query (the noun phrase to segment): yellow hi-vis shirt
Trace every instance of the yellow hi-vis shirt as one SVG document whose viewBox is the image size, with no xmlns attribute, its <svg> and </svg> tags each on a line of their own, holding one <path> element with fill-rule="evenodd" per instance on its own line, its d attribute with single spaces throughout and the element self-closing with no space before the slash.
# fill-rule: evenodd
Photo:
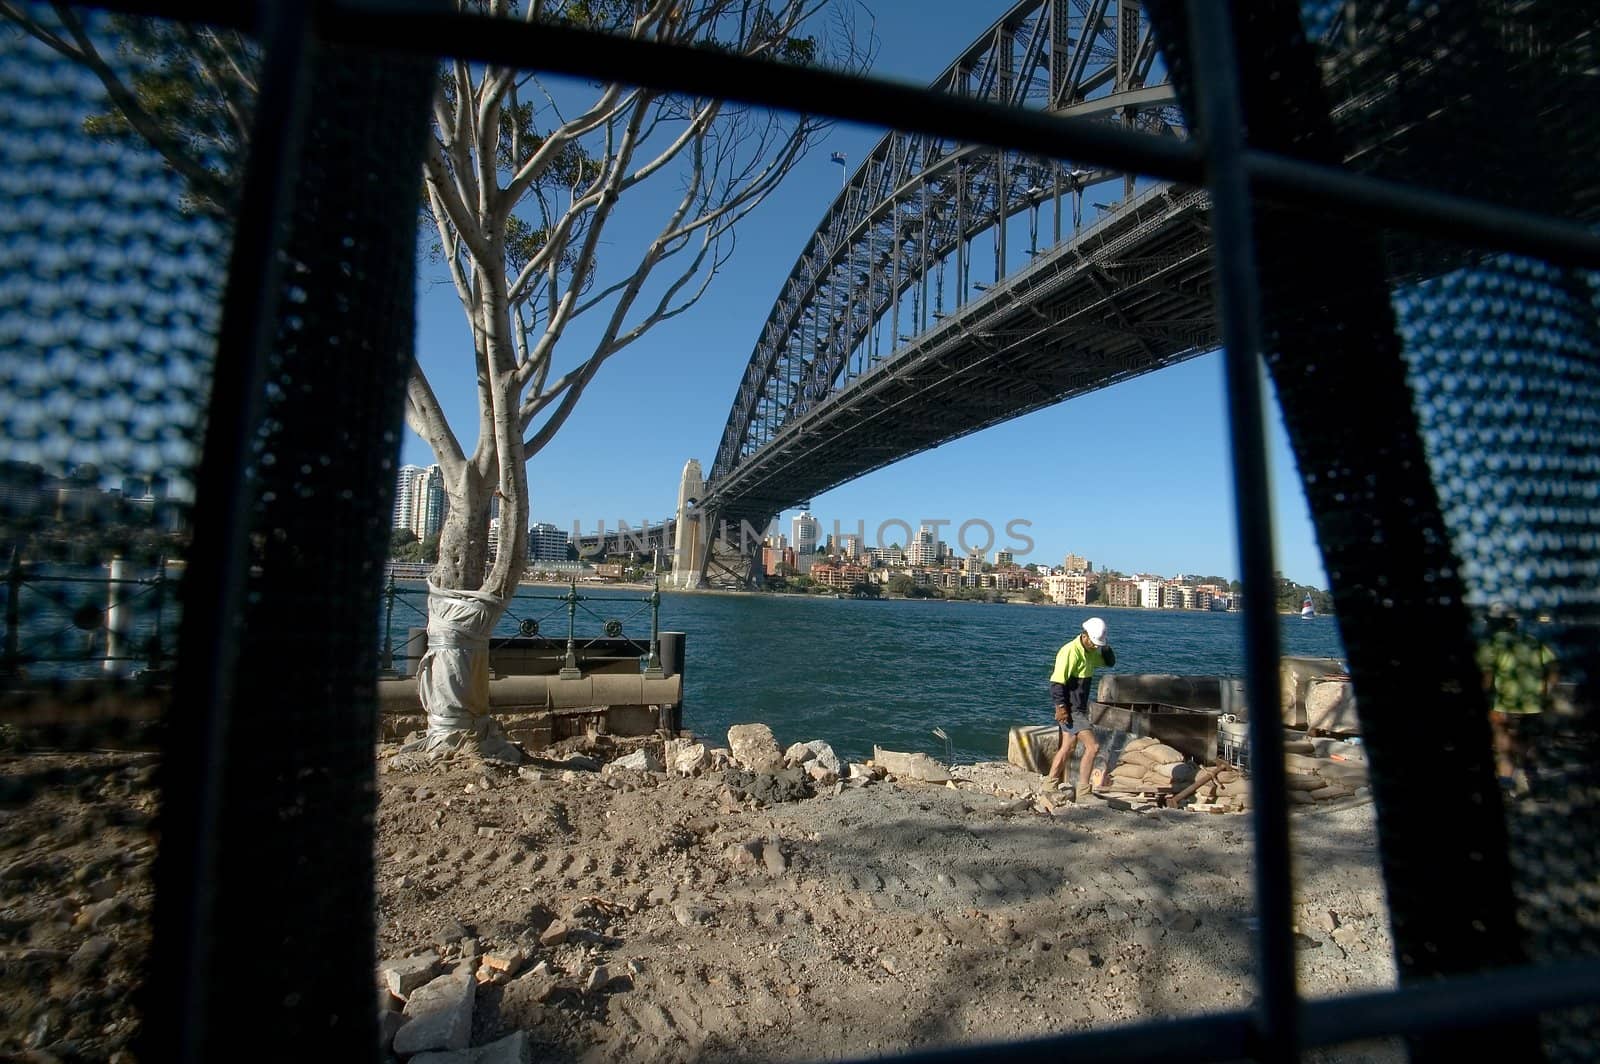
<svg viewBox="0 0 1600 1064">
<path fill-rule="evenodd" d="M 1073 678 L 1090 678 L 1095 669 L 1108 667 L 1099 648 L 1085 649 L 1081 637 L 1075 637 L 1058 650 L 1050 682 L 1064 683 Z"/>
</svg>

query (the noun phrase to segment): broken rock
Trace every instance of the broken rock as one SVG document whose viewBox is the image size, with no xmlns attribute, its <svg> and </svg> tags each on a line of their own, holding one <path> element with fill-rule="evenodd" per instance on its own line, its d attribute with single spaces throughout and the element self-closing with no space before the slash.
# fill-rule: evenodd
<svg viewBox="0 0 1600 1064">
<path fill-rule="evenodd" d="M 623 770 L 646 772 L 663 771 L 663 766 L 659 753 L 652 747 L 644 747 L 605 765 L 604 770 L 608 772 Z"/>
<path fill-rule="evenodd" d="M 431 1050 L 458 1050 L 466 1048 L 470 1037 L 476 984 L 471 977 L 454 974 L 439 977 L 418 988 L 411 995 L 403 1012 L 409 1020 L 395 1035 L 394 1052 L 403 1056 Z"/>
<path fill-rule="evenodd" d="M 782 764 L 782 756 L 772 732 L 767 725 L 759 723 L 734 725 L 728 731 L 728 742 L 732 757 L 739 764 L 755 772 L 766 772 L 778 769 Z"/>
<path fill-rule="evenodd" d="M 692 776 L 707 770 L 712 764 L 711 753 L 704 744 L 694 743 L 682 747 L 676 751 L 670 770 L 680 776 Z"/>
<path fill-rule="evenodd" d="M 435 952 L 430 951 L 423 954 L 396 960 L 382 962 L 379 966 L 380 979 L 394 996 L 403 999 L 408 998 L 415 989 L 429 982 L 436 976 L 439 957 Z"/>
<path fill-rule="evenodd" d="M 875 746 L 873 760 L 876 765 L 886 769 L 888 773 L 900 777 L 924 782 L 943 783 L 952 778 L 948 770 L 924 753 L 909 753 L 890 751 Z"/>
</svg>

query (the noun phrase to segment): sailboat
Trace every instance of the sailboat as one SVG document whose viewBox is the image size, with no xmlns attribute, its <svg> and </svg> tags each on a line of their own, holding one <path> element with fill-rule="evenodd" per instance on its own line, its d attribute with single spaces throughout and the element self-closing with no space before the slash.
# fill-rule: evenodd
<svg viewBox="0 0 1600 1064">
<path fill-rule="evenodd" d="M 1311 597 L 1307 596 L 1303 601 L 1300 613 L 1301 619 L 1312 619 L 1316 617 L 1316 612 Z"/>
</svg>

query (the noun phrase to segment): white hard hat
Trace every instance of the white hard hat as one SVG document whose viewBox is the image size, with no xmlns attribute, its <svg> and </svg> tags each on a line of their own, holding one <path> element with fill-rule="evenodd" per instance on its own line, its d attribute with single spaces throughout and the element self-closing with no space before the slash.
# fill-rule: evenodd
<svg viewBox="0 0 1600 1064">
<path fill-rule="evenodd" d="M 1084 632 L 1088 634 L 1091 641 L 1097 647 L 1105 646 L 1107 642 L 1106 637 L 1106 624 L 1101 618 L 1093 617 L 1085 621 L 1082 626 Z"/>
</svg>

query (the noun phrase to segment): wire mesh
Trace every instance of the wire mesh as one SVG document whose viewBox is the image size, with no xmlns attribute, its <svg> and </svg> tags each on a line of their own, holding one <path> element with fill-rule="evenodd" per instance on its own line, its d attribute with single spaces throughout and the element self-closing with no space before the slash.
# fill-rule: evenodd
<svg viewBox="0 0 1600 1064">
<path fill-rule="evenodd" d="M 1596 577 L 1595 511 L 1597 300 L 1593 276 L 1485 251 L 1341 226 L 1280 208 L 1260 212 L 1271 363 L 1327 558 L 1371 743 L 1402 970 L 1412 980 L 1515 961 L 1595 954 L 1600 869 L 1593 732 Z M 188 169 L 109 113 L 98 77 L 58 52 L 83 43 L 68 27 L 46 42 L 7 27 L 0 44 L 0 440 L 0 533 L 16 558 L 90 568 L 115 551 L 148 567 L 184 553 L 185 492 L 210 374 L 230 193 L 251 111 L 249 90 L 203 115 L 185 140 Z M 1282 4 L 1261 4 L 1243 22 L 1252 142 L 1390 177 L 1592 223 L 1596 123 L 1594 27 L 1578 5 L 1487 3 L 1442 8 L 1393 3 L 1307 3 L 1297 8 L 1316 54 Z M 306 415 L 336 405 L 307 382 L 327 344 L 355 340 L 305 279 L 325 267 L 355 270 L 354 240 L 387 246 L 416 195 L 386 225 L 346 230 L 341 249 L 300 245 L 289 285 L 264 437 L 252 622 L 277 638 L 242 670 L 265 711 L 278 653 L 305 654 L 329 691 L 358 692 L 373 670 L 370 630 L 345 634 L 346 661 L 284 622 L 330 603 L 316 565 L 330 563 L 357 595 L 354 616 L 374 615 L 384 498 L 352 490 L 346 452 L 371 456 L 383 422 L 377 397 L 345 439 Z M 1540 712 L 1528 798 L 1498 794 L 1479 655 L 1486 633 L 1472 611 L 1504 603 L 1553 651 L 1567 692 Z M 359 769 L 366 737 L 348 726 L 336 737 L 288 744 L 288 767 L 232 785 L 229 822 L 280 823 L 260 855 L 230 851 L 224 868 L 239 880 L 271 861 L 306 863 L 309 845 L 280 825 L 306 825 L 307 795 L 327 809 L 357 787 L 316 757 L 323 752 Z M 211 63 L 250 57 L 243 41 L 201 35 L 194 63 L 171 61 L 178 28 L 95 15 L 81 25 L 112 71 L 167 102 L 193 91 Z M 76 1012 L 33 994 L 45 956 L 0 975 L 15 981 L 4 1023 L 33 1049 L 69 1039 L 86 1054 L 126 1046 L 135 1022 L 124 998 Z M 371 177 L 387 158 L 382 133 L 327 114 L 306 188 Z M 75 781 L 79 798 L 149 799 L 147 765 L 126 758 L 100 766 L 56 765 L 23 788 Z M 88 616 L 94 601 L 66 593 L 23 600 L 21 579 L 8 585 L 8 630 Z M 1545 1018 L 1544 1051 L 1560 1059 L 1593 1053 L 1593 1009 Z M 306 926 L 273 926 L 255 940 L 302 946 L 347 914 L 329 897 Z M 130 913 L 146 913 L 144 819 L 128 819 Z M 406 306 L 405 285 L 363 279 L 353 292 L 368 320 Z M 137 932 L 102 957 L 108 987 L 139 960 Z M 324 69 L 321 91 L 388 94 L 383 82 L 346 82 Z M 310 195 L 300 201 L 300 225 L 340 227 Z M 105 866 L 83 877 L 84 897 L 121 888 Z M 1170 19 L 1164 47 L 1177 82 L 1189 76 Z M 321 549 L 330 499 L 350 534 Z M 339 813 L 340 839 L 363 830 L 359 801 Z M 310 987 L 316 979 L 279 968 L 273 987 Z M 363 860 L 330 853 L 331 865 L 371 879 Z M 410 341 L 406 326 L 371 341 L 393 352 Z M 248 722 L 247 740 L 272 745 L 266 716 Z M 308 735 L 326 704 L 294 709 Z M 30 4 L 19 10 L 44 20 L 65 10 Z M 62 876 L 78 854 L 38 866 Z M 12 678 L 22 675 L 21 646 L 6 662 Z M 1443 818 L 1433 804 L 1441 793 L 1457 802 Z M 1409 774 L 1404 767 L 1424 749 L 1429 764 Z M 342 941 L 347 971 L 364 958 Z"/>
<path fill-rule="evenodd" d="M 149 86 L 147 60 L 176 27 L 37 5 L 7 5 L 32 23 L 32 34 L 10 16 L 0 24 L 0 318 L 0 593 L 5 596 L 4 642 L 0 654 L 0 867 L 0 948 L 20 962 L 0 965 L 0 1049 L 105 1060 L 126 1054 L 139 1029 L 138 991 L 151 943 L 153 820 L 159 797 L 151 742 L 171 700 L 160 679 L 173 648 L 195 464 L 211 377 L 230 222 L 220 205 L 202 205 L 159 152 L 126 127 L 108 101 L 106 84 Z M 198 166 L 229 166 L 223 141 L 196 136 L 189 145 Z"/>
</svg>

